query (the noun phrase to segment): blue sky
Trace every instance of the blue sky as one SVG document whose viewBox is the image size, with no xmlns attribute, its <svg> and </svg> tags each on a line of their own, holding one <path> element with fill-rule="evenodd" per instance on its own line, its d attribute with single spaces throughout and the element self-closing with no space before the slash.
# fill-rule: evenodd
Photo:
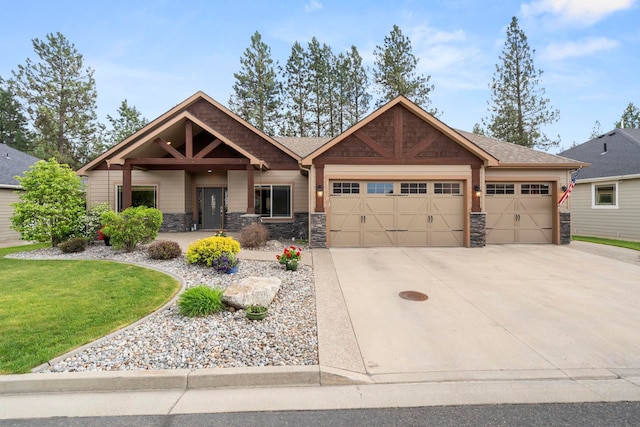
<svg viewBox="0 0 640 427">
<path fill-rule="evenodd" d="M 200 89 L 226 106 L 235 80 L 232 74 L 240 69 L 239 59 L 255 31 L 259 31 L 272 50 L 272 57 L 284 65 L 295 40 L 306 46 L 313 36 L 330 46 L 336 54 L 355 45 L 369 67 L 373 67 L 373 52 L 396 23 L 411 40 L 414 53 L 420 58 L 419 71 L 430 76 L 436 90 L 432 93 L 432 105 L 443 112 L 439 118 L 450 126 L 468 131 L 487 114 L 488 88 L 504 43 L 505 31 L 513 16 L 517 17 L 535 54 L 535 66 L 543 71 L 542 82 L 552 106 L 560 110 L 560 121 L 543 129 L 549 137 L 562 136 L 561 148 L 549 150 L 557 152 L 588 139 L 596 120 L 600 121 L 602 133 L 612 128 L 629 102 L 640 105 L 640 0 L 506 0 L 392 1 L 358 0 L 242 1 L 223 2 L 211 0 L 155 1 L 18 1 L 0 0 L 3 22 L 0 28 L 0 76 L 7 78 L 28 58 L 37 59 L 30 41 L 35 38 L 45 39 L 47 33 L 60 31 L 84 57 L 85 65 L 94 69 L 98 92 L 98 118 L 105 123 L 107 114 L 115 115 L 122 100 L 126 99 L 149 119 L 154 119 Z"/>
</svg>

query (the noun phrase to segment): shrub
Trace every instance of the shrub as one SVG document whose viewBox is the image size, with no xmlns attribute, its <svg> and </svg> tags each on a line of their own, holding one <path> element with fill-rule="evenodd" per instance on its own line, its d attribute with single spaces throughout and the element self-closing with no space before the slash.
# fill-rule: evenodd
<svg viewBox="0 0 640 427">
<path fill-rule="evenodd" d="M 230 237 L 219 237 L 215 236 L 199 240 L 189 245 L 186 255 L 187 264 L 200 264 L 215 268 L 223 262 L 222 258 L 232 255 L 234 259 L 236 254 L 240 252 L 240 245 L 237 241 Z"/>
<path fill-rule="evenodd" d="M 239 237 L 239 241 L 242 247 L 249 248 L 258 248 L 264 246 L 267 242 L 269 236 L 269 232 L 267 228 L 262 224 L 258 223 L 252 223 L 242 229 Z"/>
<path fill-rule="evenodd" d="M 205 316 L 212 313 L 222 311 L 226 308 L 222 301 L 222 297 L 224 290 L 217 288 L 213 289 L 205 285 L 201 285 L 186 290 L 179 298 L 178 305 L 180 314 L 190 317 L 199 316 Z"/>
<path fill-rule="evenodd" d="M 73 253 L 82 252 L 86 250 L 87 244 L 87 240 L 82 237 L 76 237 L 65 241 L 59 244 L 58 246 L 61 251 L 65 253 Z"/>
<path fill-rule="evenodd" d="M 99 237 L 99 232 L 102 227 L 102 214 L 111 211 L 110 204 L 106 203 L 98 203 L 91 206 L 87 211 L 85 218 L 85 231 L 84 236 L 90 241 L 94 240 Z"/>
<path fill-rule="evenodd" d="M 175 258 L 181 255 L 182 251 L 178 243 L 174 241 L 162 240 L 157 240 L 150 244 L 148 248 L 148 254 L 150 258 L 158 260 L 166 260 Z"/>
<path fill-rule="evenodd" d="M 123 248 L 128 252 L 132 252 L 139 243 L 148 243 L 152 241 L 156 238 L 163 219 L 162 214 L 158 209 L 141 206 L 128 208 L 119 214 L 112 211 L 102 213 L 103 233 L 110 237 L 112 246 L 117 249 Z"/>
</svg>

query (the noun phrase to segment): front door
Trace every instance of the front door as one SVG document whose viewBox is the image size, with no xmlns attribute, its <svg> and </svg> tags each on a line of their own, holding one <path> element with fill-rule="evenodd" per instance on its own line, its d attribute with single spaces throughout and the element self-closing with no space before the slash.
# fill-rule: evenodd
<svg viewBox="0 0 640 427">
<path fill-rule="evenodd" d="M 223 225 L 224 207 L 223 188 L 217 187 L 210 188 L 208 187 L 203 189 L 202 197 L 203 221 L 202 228 L 207 229 L 222 229 Z"/>
</svg>

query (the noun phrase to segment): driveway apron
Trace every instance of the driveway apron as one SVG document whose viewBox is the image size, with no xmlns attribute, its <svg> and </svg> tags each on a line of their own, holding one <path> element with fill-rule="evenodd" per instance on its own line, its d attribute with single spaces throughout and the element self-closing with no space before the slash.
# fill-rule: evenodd
<svg viewBox="0 0 640 427">
<path fill-rule="evenodd" d="M 571 377 L 576 370 L 640 368 L 640 267 L 561 246 L 549 245 L 501 245 L 482 248 L 337 248 L 330 251 L 365 366 L 369 375 L 459 372 L 519 372 L 523 378 L 552 372 Z M 401 291 L 417 291 L 428 295 L 427 301 L 411 301 L 398 297 Z"/>
</svg>

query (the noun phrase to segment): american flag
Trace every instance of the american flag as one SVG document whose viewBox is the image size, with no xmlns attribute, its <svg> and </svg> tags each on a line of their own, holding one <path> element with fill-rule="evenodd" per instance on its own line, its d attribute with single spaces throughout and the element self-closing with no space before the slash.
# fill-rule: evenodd
<svg viewBox="0 0 640 427">
<path fill-rule="evenodd" d="M 572 176 L 571 181 L 559 200 L 558 201 L 558 205 L 562 204 L 562 203 L 568 199 L 575 185 L 575 184 L 579 170 L 574 174 Z"/>
</svg>

